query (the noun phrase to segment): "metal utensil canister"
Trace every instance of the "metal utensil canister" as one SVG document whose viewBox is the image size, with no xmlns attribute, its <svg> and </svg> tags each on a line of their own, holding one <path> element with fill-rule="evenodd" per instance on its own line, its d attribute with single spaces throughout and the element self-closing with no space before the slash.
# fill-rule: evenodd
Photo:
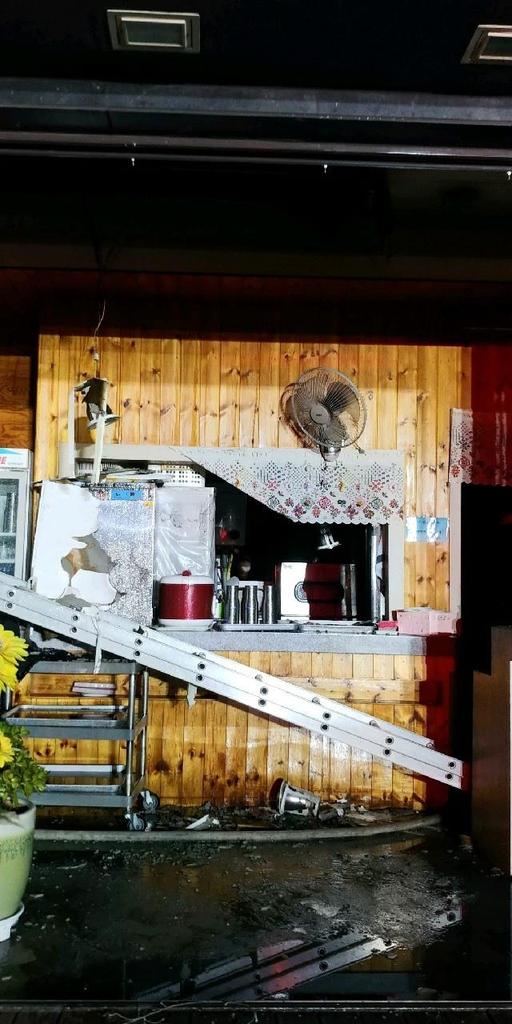
<svg viewBox="0 0 512 1024">
<path fill-rule="evenodd" d="M 277 623 L 279 617 L 278 596 L 278 589 L 273 583 L 264 583 L 262 607 L 262 622 L 266 624 Z"/>
<path fill-rule="evenodd" d="M 231 578 L 227 583 L 226 588 L 226 592 L 225 621 L 230 624 L 237 624 L 240 620 L 240 611 L 238 578 Z"/>
<path fill-rule="evenodd" d="M 241 611 L 242 622 L 245 624 L 254 624 L 258 623 L 259 616 L 258 587 L 257 583 L 245 582 L 242 590 Z"/>
</svg>

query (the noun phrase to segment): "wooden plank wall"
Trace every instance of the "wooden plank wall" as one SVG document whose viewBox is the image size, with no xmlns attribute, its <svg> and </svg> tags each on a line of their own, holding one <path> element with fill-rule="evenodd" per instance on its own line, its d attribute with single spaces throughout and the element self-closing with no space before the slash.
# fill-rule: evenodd
<svg viewBox="0 0 512 1024">
<path fill-rule="evenodd" d="M 0 379 L 2 383 L 0 389 L 0 444 L 4 447 L 8 447 L 33 449 L 34 407 L 32 381 L 33 357 L 25 353 L 19 354 L 0 350 Z"/>
<path fill-rule="evenodd" d="M 111 380 L 110 405 L 122 417 L 107 439 L 127 443 L 294 447 L 298 443 L 280 417 L 279 400 L 284 388 L 307 368 L 323 364 L 339 368 L 364 392 L 369 414 L 362 447 L 398 449 L 406 451 L 406 515 L 448 516 L 448 453 L 450 408 L 469 405 L 470 350 L 462 347 L 391 343 L 375 337 L 346 336 L 335 330 L 320 337 L 202 331 L 146 336 L 134 329 L 132 336 L 49 334 L 40 337 L 35 456 L 36 479 L 56 476 L 58 443 L 66 439 L 67 395 L 73 384 L 98 372 Z M 265 799 L 273 779 L 280 775 L 329 799 L 340 795 L 377 805 L 425 806 L 426 784 L 388 766 L 373 764 L 368 755 L 205 697 L 188 710 L 179 685 L 153 680 L 149 740 L 149 786 L 166 802 L 198 805 L 205 801 L 256 804 Z M 297 654 L 230 654 L 233 658 L 330 693 L 397 723 L 428 733 L 428 707 L 432 688 L 424 658 Z M 449 608 L 448 550 L 445 544 L 407 545 L 405 575 L 405 604 Z M 61 693 L 62 679 L 45 676 L 24 685 Z M 80 759 L 98 760 L 96 750 L 80 752 Z M 52 759 L 56 752 L 39 749 L 41 759 Z M 84 440 L 82 418 L 78 436 Z"/>
</svg>

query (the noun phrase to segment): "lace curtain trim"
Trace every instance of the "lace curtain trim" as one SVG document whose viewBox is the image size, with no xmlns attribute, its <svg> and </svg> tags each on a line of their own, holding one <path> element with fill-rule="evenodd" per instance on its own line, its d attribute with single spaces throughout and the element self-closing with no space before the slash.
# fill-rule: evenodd
<svg viewBox="0 0 512 1024">
<path fill-rule="evenodd" d="M 451 409 L 450 461 L 450 479 L 462 483 L 508 486 L 512 485 L 512 439 L 508 434 L 507 413 L 482 413 L 469 410 Z"/>
<path fill-rule="evenodd" d="M 310 523 L 371 523 L 384 524 L 393 519 L 403 519 L 404 489 L 404 455 L 397 451 L 368 451 L 362 454 L 353 449 L 342 452 L 336 464 L 326 464 L 319 454 L 303 449 L 204 448 L 187 446 L 177 449 L 186 457 L 274 510 L 297 522 Z"/>
</svg>

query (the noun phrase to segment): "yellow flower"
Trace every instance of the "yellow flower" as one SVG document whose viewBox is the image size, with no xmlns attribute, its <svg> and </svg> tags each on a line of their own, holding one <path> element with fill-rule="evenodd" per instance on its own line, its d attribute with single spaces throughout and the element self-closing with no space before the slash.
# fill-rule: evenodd
<svg viewBox="0 0 512 1024">
<path fill-rule="evenodd" d="M 9 762 L 13 760 L 13 749 L 11 741 L 4 733 L 0 733 L 0 769 L 4 767 Z"/>
<path fill-rule="evenodd" d="M 6 661 L 2 664 L 0 658 L 0 693 L 5 691 L 7 689 L 14 690 L 17 679 L 17 667 L 14 665 Z"/>
<path fill-rule="evenodd" d="M 28 647 L 26 642 L 22 639 L 14 634 L 14 632 L 6 629 L 0 625 L 0 674 L 6 670 L 4 668 L 5 662 L 16 665 L 18 661 L 22 660 L 28 655 Z"/>
</svg>

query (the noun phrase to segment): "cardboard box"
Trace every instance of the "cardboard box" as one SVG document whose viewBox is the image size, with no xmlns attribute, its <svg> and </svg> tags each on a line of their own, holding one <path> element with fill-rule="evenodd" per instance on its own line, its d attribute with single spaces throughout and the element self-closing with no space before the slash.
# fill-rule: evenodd
<svg viewBox="0 0 512 1024">
<path fill-rule="evenodd" d="M 453 634 L 457 633 L 457 624 L 458 620 L 456 616 L 450 612 L 435 610 L 431 610 L 430 615 L 430 629 L 431 633 L 446 633 Z"/>
<path fill-rule="evenodd" d="M 430 609 L 426 608 L 414 608 L 408 609 L 397 610 L 396 614 L 399 633 L 410 635 L 418 635 L 420 636 L 429 635 L 431 631 L 430 626 Z"/>
<path fill-rule="evenodd" d="M 452 634 L 457 632 L 457 618 L 452 613 L 429 608 L 413 608 L 397 610 L 396 615 L 399 634 L 424 636 L 439 633 L 445 633 Z"/>
</svg>

